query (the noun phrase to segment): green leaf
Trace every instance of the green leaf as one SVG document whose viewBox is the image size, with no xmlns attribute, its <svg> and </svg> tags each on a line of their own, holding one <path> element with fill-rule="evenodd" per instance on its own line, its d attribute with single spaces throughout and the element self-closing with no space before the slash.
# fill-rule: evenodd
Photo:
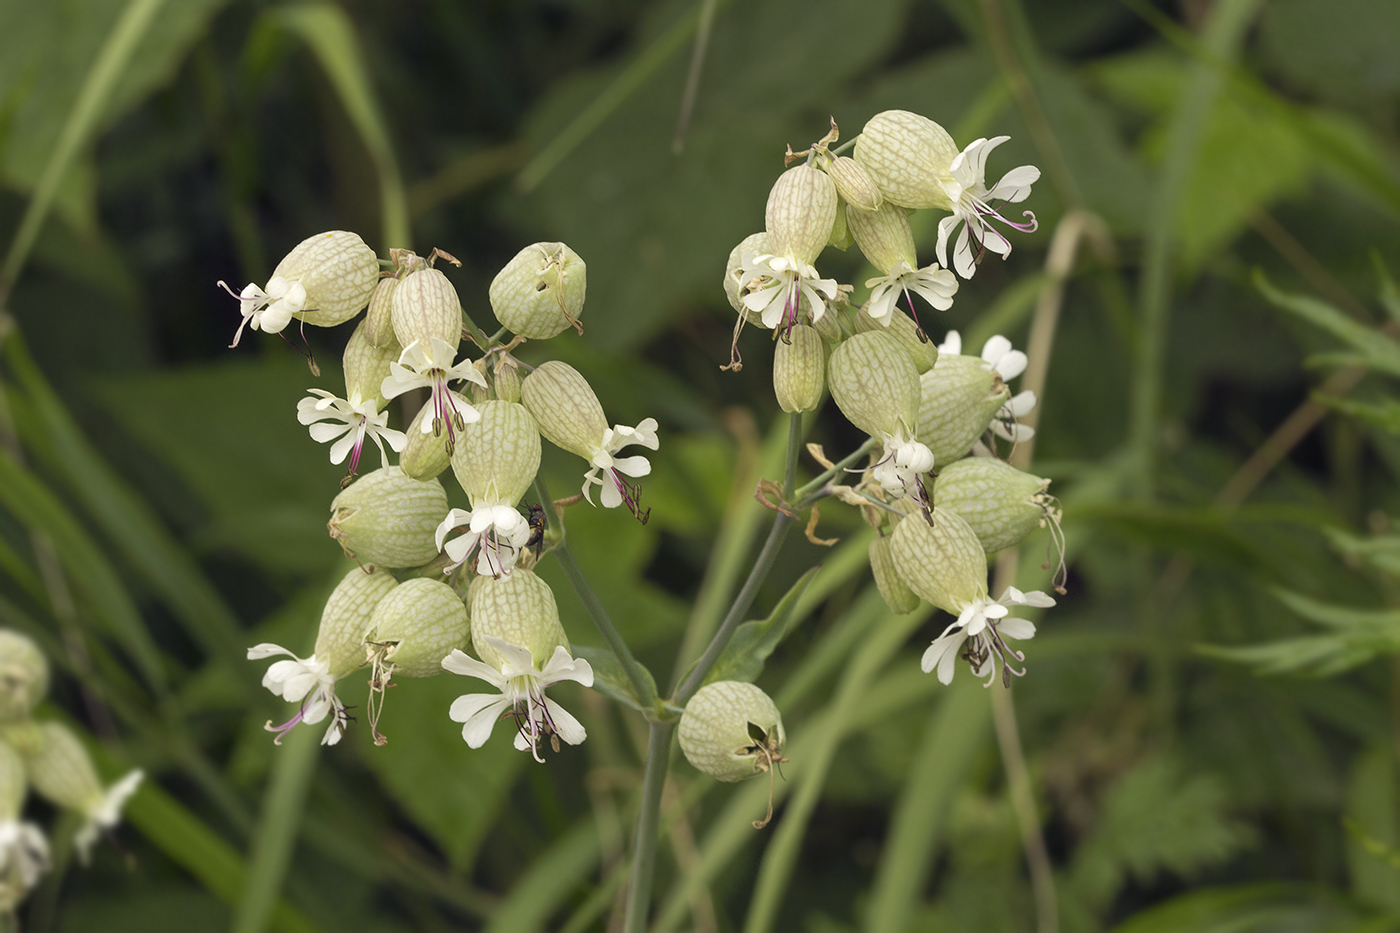
<svg viewBox="0 0 1400 933">
<path fill-rule="evenodd" d="M 1324 603 L 1291 591 L 1276 588 L 1272 591 L 1278 599 L 1295 612 L 1303 617 L 1319 624 L 1356 633 L 1367 631 L 1377 634 L 1393 634 L 1400 637 L 1400 609 L 1363 609 Z"/>
<path fill-rule="evenodd" d="M 590 817 L 580 821 L 566 834 L 533 860 L 512 887 L 500 905 L 493 912 L 486 933 L 532 933 L 546 928 L 546 923 L 553 912 L 570 899 L 576 886 L 583 882 L 598 863 L 600 847 L 597 821 Z"/>
<path fill-rule="evenodd" d="M 1367 366 L 1400 377 L 1400 345 L 1388 336 L 1371 327 L 1358 322 L 1333 306 L 1315 298 L 1282 292 L 1271 285 L 1262 270 L 1256 269 L 1254 273 L 1255 285 L 1267 299 L 1276 306 L 1290 312 L 1352 346 Z"/>
<path fill-rule="evenodd" d="M 1078 847 L 1069 874 L 1069 882 L 1092 910 L 1103 911 L 1129 878 L 1144 886 L 1166 871 L 1188 880 L 1196 872 L 1224 861 L 1252 839 L 1247 827 L 1228 818 L 1228 801 L 1223 784 L 1212 776 L 1188 774 L 1178 762 L 1163 755 L 1143 761 L 1110 789 L 1093 829 Z"/>
<path fill-rule="evenodd" d="M 1326 395 L 1320 392 L 1313 392 L 1311 398 L 1333 409 L 1356 418 L 1390 434 L 1400 434 L 1400 401 L 1390 398 L 1383 398 L 1375 404 Z"/>
<path fill-rule="evenodd" d="M 705 684 L 723 680 L 754 682 L 762 672 L 764 663 L 786 634 L 787 626 L 802 595 L 820 569 L 820 565 L 810 569 L 799 578 L 778 603 L 766 619 L 746 622 L 737 627 L 705 679 Z"/>
<path fill-rule="evenodd" d="M 1400 795 L 1397 791 L 1397 771 L 1393 748 L 1381 743 L 1365 751 L 1356 759 L 1348 784 L 1346 815 L 1353 835 L 1346 852 L 1353 893 L 1361 900 L 1391 913 L 1400 912 L 1400 877 L 1396 873 L 1396 866 L 1374 851 L 1393 852 L 1400 843 Z"/>
<path fill-rule="evenodd" d="M 368 152 L 375 167 L 379 183 L 384 253 L 389 248 L 408 248 L 412 245 L 404 187 L 387 124 L 371 85 L 367 67 L 353 23 L 341 8 L 328 2 L 282 6 L 268 13 L 269 20 L 304 41 L 322 68 Z"/>
<path fill-rule="evenodd" d="M 163 526 L 142 499 L 100 458 L 36 367 L 16 333 L 6 343 L 7 357 L 33 408 L 35 431 L 25 434 L 26 421 L 16 418 L 22 437 L 29 446 L 47 448 L 49 466 L 57 471 L 116 549 L 175 612 L 189 634 L 212 657 L 237 657 L 243 638 L 236 618 L 181 544 Z"/>
<path fill-rule="evenodd" d="M 1215 933 L 1261 933 L 1283 929 L 1321 933 L 1338 929 L 1338 920 L 1346 917 L 1343 909 L 1311 896 L 1297 885 L 1266 884 L 1219 888 L 1190 892 L 1143 911 L 1112 929 L 1112 933 Z"/>
<path fill-rule="evenodd" d="M 1358 537 L 1337 529 L 1324 529 L 1325 533 L 1331 546 L 1344 555 L 1361 559 L 1381 571 L 1400 577 L 1400 534 L 1385 534 L 1368 537 Z"/>
<path fill-rule="evenodd" d="M 571 645 L 571 651 L 574 657 L 588 661 L 594 672 L 593 689 L 612 699 L 644 712 L 649 712 L 638 697 L 622 665 L 613 651 L 607 648 L 581 645 Z M 652 684 L 652 691 L 656 690 L 654 680 L 646 667 L 642 666 L 641 671 Z"/>
<path fill-rule="evenodd" d="M 31 473 L 16 462 L 8 452 L 0 451 L 0 504 L 29 529 L 48 536 L 73 588 L 83 596 L 83 605 L 127 651 L 150 685 L 159 691 L 164 691 L 166 680 L 163 660 L 120 577 L 87 532 L 57 497 Z"/>
</svg>

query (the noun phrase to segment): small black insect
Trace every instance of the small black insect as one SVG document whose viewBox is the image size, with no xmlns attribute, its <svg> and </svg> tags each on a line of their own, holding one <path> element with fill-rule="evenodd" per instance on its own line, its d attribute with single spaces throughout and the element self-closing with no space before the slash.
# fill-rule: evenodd
<svg viewBox="0 0 1400 933">
<path fill-rule="evenodd" d="M 537 558 L 542 550 L 544 537 L 547 525 L 545 512 L 543 506 L 531 504 L 528 508 L 527 522 L 531 530 L 531 535 L 526 543 L 526 547 L 535 547 Z"/>
</svg>

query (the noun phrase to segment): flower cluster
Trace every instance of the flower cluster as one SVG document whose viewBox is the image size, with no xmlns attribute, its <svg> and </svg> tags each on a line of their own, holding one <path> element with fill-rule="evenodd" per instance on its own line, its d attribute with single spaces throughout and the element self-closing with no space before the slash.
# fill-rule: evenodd
<svg viewBox="0 0 1400 933">
<path fill-rule="evenodd" d="M 458 293 L 436 263 L 457 260 L 435 249 L 427 258 L 398 249 L 383 263 L 352 233 L 337 231 L 307 239 L 284 260 L 265 289 L 250 284 L 239 297 L 245 326 L 276 333 L 294 319 L 325 326 L 349 322 L 367 308 L 345 347 L 345 395 L 314 387 L 297 406 L 297 416 L 317 442 L 331 442 L 330 460 L 349 463 L 327 530 L 359 566 L 347 574 L 326 604 L 310 655 L 267 642 L 248 649 L 250 661 L 286 656 L 268 666 L 262 685 L 297 708 L 286 722 L 266 724 L 278 743 L 295 725 L 327 723 L 321 742 L 337 744 L 354 718 L 338 690 L 347 674 L 369 668 L 368 720 L 376 743 L 388 741 L 377 728 L 384 697 L 392 678 L 433 676 L 445 670 L 484 678 L 502 692 L 490 700 L 471 694 L 452 706 L 451 715 L 467 724 L 463 737 L 475 748 L 490 734 L 491 717 L 510 707 L 519 726 L 518 743 L 538 757 L 542 738 L 574 744 L 584 738 L 583 728 L 543 693 L 561 678 L 591 685 L 590 665 L 572 657 L 549 587 L 532 572 L 531 545 L 544 545 L 542 526 L 522 512 L 522 498 L 535 484 L 544 439 L 585 460 L 579 499 L 628 510 L 644 523 L 648 515 L 636 480 L 651 472 L 646 456 L 620 454 L 627 447 L 659 448 L 656 419 L 646 418 L 635 426 L 609 423 L 593 389 L 579 371 L 558 360 L 529 365 L 511 352 L 527 339 L 544 340 L 581 325 L 587 266 L 567 245 L 541 242 L 521 251 L 490 284 L 492 312 L 516 337 L 506 343 L 489 340 L 464 316 Z M 414 395 L 427 396 L 403 430 L 389 427 L 389 401 Z M 471 507 L 450 509 L 441 476 L 450 470 Z M 381 468 L 357 477 L 366 443 L 379 449 Z M 461 351 L 467 337 L 483 352 L 479 359 Z M 400 457 L 390 466 L 386 446 Z"/>
<path fill-rule="evenodd" d="M 47 691 L 49 676 L 48 661 L 30 638 L 8 629 L 0 629 L 0 732 L 0 912 L 12 912 L 49 866 L 49 846 L 44 831 L 37 825 L 22 819 L 23 807 L 30 788 L 53 805 L 76 813 L 84 819 L 73 840 L 80 860 L 86 864 L 99 835 L 118 826 L 123 806 L 143 781 L 143 772 L 135 769 L 111 785 L 104 786 L 83 743 L 69 727 L 57 722 L 36 721 L 31 713 Z"/>
<path fill-rule="evenodd" d="M 924 667 L 948 682 L 958 656 L 990 683 L 999 668 L 1005 681 L 1024 672 L 1023 656 L 1007 642 L 1033 636 L 1032 623 L 1006 617 L 1011 604 L 1041 609 L 1054 604 L 1049 596 L 1010 589 L 996 602 L 988 597 L 986 555 L 1016 544 L 1037 527 L 1046 526 L 1063 554 L 1058 507 L 1045 491 L 1048 482 L 1014 469 L 999 459 L 998 441 L 1027 442 L 1035 433 L 1023 420 L 1037 404 L 1033 391 L 1013 395 L 1007 385 L 1025 370 L 1028 358 L 1001 335 L 988 339 L 979 356 L 965 356 L 956 330 L 935 346 L 919 318 L 914 295 L 938 312 L 952 307 L 961 280 L 970 280 L 987 253 L 1008 257 L 1013 244 L 997 225 L 1027 234 L 1037 230 L 1034 213 L 1011 217 L 1003 206 L 1025 201 L 1040 173 L 1032 166 L 1015 167 L 990 188 L 985 179 L 988 155 L 1008 138 L 979 139 L 960 150 L 943 127 L 915 113 L 886 110 L 865 123 L 849 158 L 832 149 L 838 128 L 788 160 L 806 159 L 780 176 L 768 196 L 765 231 L 747 237 L 732 251 L 723 285 L 739 317 L 729 368 L 738 368 L 738 336 L 745 322 L 775 330 L 774 389 L 781 408 L 792 413 L 816 410 L 828 389 L 841 414 L 869 438 L 870 459 L 853 487 L 830 483 L 823 492 L 858 505 L 879 535 L 870 550 L 873 573 L 891 609 L 906 613 L 924 599 L 958 617 L 925 656 Z M 877 273 L 863 282 L 869 294 L 860 307 L 850 307 L 855 288 L 822 277 L 816 268 L 826 245 L 844 249 L 854 242 Z M 939 221 L 933 262 L 920 266 L 910 215 L 923 208 L 947 212 Z"/>
</svg>

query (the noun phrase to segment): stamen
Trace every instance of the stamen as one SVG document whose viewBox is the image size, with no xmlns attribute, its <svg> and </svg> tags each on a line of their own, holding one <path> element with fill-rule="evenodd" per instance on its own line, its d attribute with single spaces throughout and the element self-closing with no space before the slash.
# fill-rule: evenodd
<svg viewBox="0 0 1400 933">
<path fill-rule="evenodd" d="M 643 525 L 647 524 L 651 509 L 647 508 L 644 513 L 640 511 L 640 504 L 641 488 L 639 484 L 630 484 L 622 479 L 621 475 L 616 468 L 610 468 L 609 470 L 616 488 L 629 512 Z"/>
</svg>

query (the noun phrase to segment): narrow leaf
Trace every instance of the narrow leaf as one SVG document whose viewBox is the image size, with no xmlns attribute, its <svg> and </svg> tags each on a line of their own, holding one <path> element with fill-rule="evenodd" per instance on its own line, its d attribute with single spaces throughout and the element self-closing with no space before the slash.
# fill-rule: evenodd
<svg viewBox="0 0 1400 933">
<path fill-rule="evenodd" d="M 637 696 L 623 667 L 613 652 L 608 648 L 577 645 L 570 645 L 573 657 L 587 660 L 594 671 L 593 689 L 612 699 L 644 712 L 649 710 Z M 652 691 L 655 695 L 655 682 L 650 672 L 643 666 L 639 665 L 643 674 L 652 685 Z"/>
<path fill-rule="evenodd" d="M 804 591 L 821 568 L 817 566 L 810 569 L 792 586 L 766 619 L 745 622 L 737 628 L 706 678 L 705 683 L 727 680 L 754 682 L 763 670 L 764 663 L 785 635 L 787 626 Z"/>
</svg>

